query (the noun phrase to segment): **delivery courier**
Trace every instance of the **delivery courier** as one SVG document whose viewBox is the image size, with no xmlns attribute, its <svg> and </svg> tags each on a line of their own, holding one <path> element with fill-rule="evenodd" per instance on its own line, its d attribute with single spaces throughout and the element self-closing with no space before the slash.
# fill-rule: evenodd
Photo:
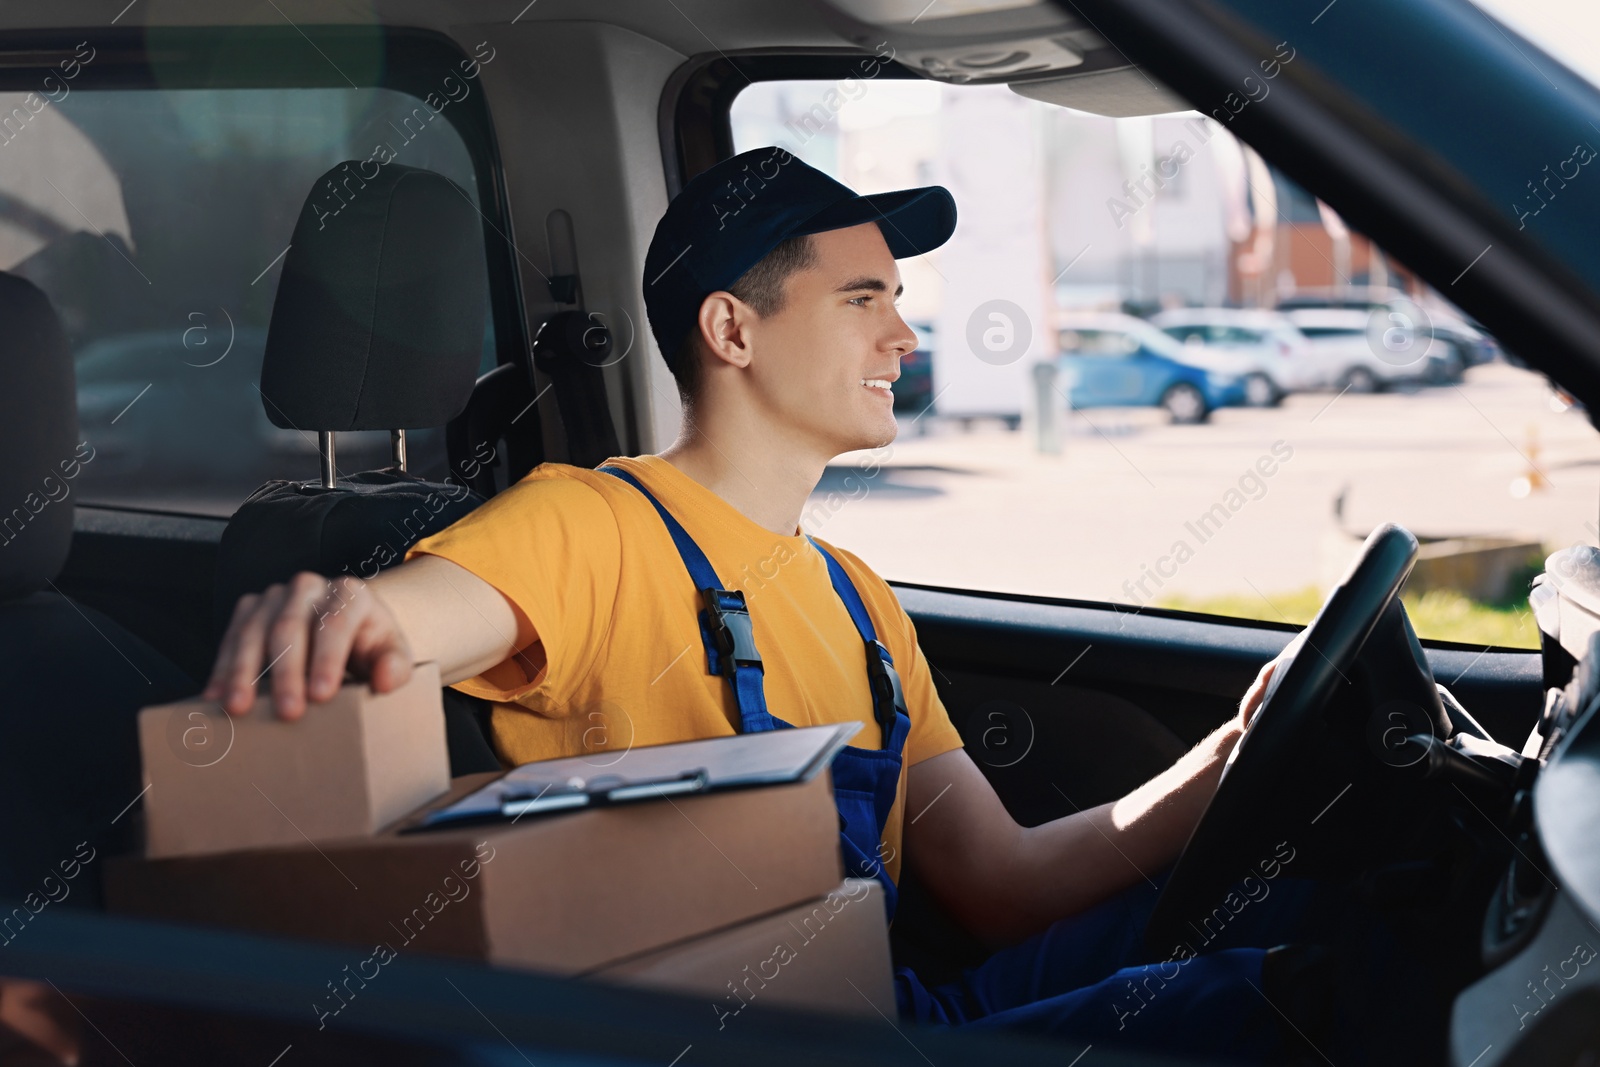
<svg viewBox="0 0 1600 1067">
<path fill-rule="evenodd" d="M 1233 717 L 1167 770 L 1120 800 L 1036 826 L 1019 827 L 961 745 L 906 614 L 889 585 L 848 550 L 805 532 L 806 506 L 828 463 L 843 453 L 886 446 L 897 436 L 891 386 L 918 341 L 895 307 L 902 288 L 895 260 L 927 254 L 950 238 L 958 219 L 951 193 L 939 186 L 860 196 L 780 148 L 759 148 L 723 161 L 689 181 L 659 220 L 640 280 L 653 334 L 684 402 L 680 436 L 660 454 L 612 457 L 594 470 L 547 462 L 453 525 L 415 544 L 402 563 L 368 580 L 305 573 L 238 601 L 204 695 L 240 715 L 253 705 L 256 679 L 267 671 L 274 708 L 286 720 L 315 715 L 351 672 L 381 694 L 406 684 L 416 663 L 437 662 L 443 684 L 492 702 L 492 740 L 504 764 L 849 720 L 863 726 L 831 766 L 846 873 L 878 882 L 891 916 L 901 869 L 908 861 L 945 909 L 998 950 L 955 983 L 927 984 L 906 966 L 895 971 L 901 1016 L 934 1025 L 1011 1026 L 1191 1054 L 1275 1055 L 1285 1026 L 1258 990 L 1273 991 L 1275 959 L 1264 906 L 1241 917 L 1226 941 L 1182 962 L 1138 963 L 1141 927 L 1156 897 L 1143 875 L 1173 863 L 1214 791 L 1225 761 L 1260 702 L 1274 665 L 1265 667 Z"/>
</svg>

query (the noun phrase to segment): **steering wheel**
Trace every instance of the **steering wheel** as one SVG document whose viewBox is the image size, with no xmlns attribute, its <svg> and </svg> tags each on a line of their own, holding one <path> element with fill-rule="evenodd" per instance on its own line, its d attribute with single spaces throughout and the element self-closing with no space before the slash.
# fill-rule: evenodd
<svg viewBox="0 0 1600 1067">
<path fill-rule="evenodd" d="M 1329 595 L 1314 620 L 1290 643 L 1291 657 L 1280 663 L 1250 724 L 1227 763 L 1216 790 L 1166 882 L 1145 932 L 1145 949 L 1158 960 L 1195 937 L 1193 922 L 1217 909 L 1233 887 L 1271 860 L 1287 816 L 1301 828 L 1328 798 L 1306 795 L 1307 764 L 1329 731 L 1322 712 L 1337 690 L 1350 683 L 1359 656 L 1373 674 L 1382 674 L 1385 695 L 1398 695 L 1432 721 L 1422 727 L 1444 736 L 1449 727 L 1432 678 L 1397 596 L 1415 561 L 1418 544 L 1411 532 L 1387 523 L 1372 532 L 1350 570 Z M 1377 628 L 1381 638 L 1369 642 Z"/>
</svg>

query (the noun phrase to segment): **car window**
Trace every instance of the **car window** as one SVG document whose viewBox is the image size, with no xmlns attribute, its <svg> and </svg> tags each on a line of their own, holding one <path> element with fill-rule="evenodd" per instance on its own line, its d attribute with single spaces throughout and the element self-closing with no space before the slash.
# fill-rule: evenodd
<svg viewBox="0 0 1600 1067">
<path fill-rule="evenodd" d="M 474 167 L 458 131 L 415 97 L 385 88 L 71 90 L 54 94 L 0 92 L 0 269 L 32 280 L 48 295 L 62 321 L 77 369 L 81 436 L 94 449 L 74 487 L 78 501 L 225 516 L 269 477 L 314 478 L 319 473 L 316 434 L 274 427 L 257 386 L 278 275 L 296 219 L 315 179 L 342 160 L 398 162 L 447 174 L 476 202 Z M 343 473 L 388 465 L 388 433 L 341 433 L 337 460 Z M 409 467 L 420 474 L 445 471 L 443 431 L 418 430 L 408 434 Z M 493 325 L 486 323 L 483 369 L 495 363 Z M 334 204 L 355 193 L 329 191 Z"/>
<path fill-rule="evenodd" d="M 1307 622 L 1369 531 L 1391 519 L 1415 531 L 1425 544 L 1405 597 L 1421 637 L 1526 648 L 1538 643 L 1525 594 L 1547 553 L 1595 537 L 1594 504 L 1600 484 L 1600 437 L 1572 400 L 1485 334 L 1464 345 L 1443 336 L 1466 316 L 1383 249 L 1237 141 L 1218 120 L 1190 112 L 1117 120 L 1055 107 L 998 87 L 946 86 L 907 80 L 759 81 L 738 94 L 729 110 L 735 151 L 776 144 L 865 194 L 937 182 L 952 189 L 960 213 L 955 237 L 930 255 L 900 261 L 903 316 L 937 325 L 925 402 L 897 413 L 902 431 L 891 445 L 838 458 L 854 494 L 819 493 L 805 515 L 806 529 L 854 549 L 890 580 L 1107 602 L 1126 612 L 1165 607 L 1283 622 Z M 1172 361 L 1097 361 L 1062 357 L 1124 353 L 1149 337 L 1168 347 Z M 1270 328 L 1248 317 L 1295 307 L 1306 323 Z M 1165 310 L 1179 323 L 1163 334 L 1146 320 Z"/>
<path fill-rule="evenodd" d="M 1168 358 L 1177 358 L 1184 349 L 1171 336 L 1142 319 L 1134 318 L 1127 327 L 1131 343 Z"/>
<path fill-rule="evenodd" d="M 1063 330 L 1060 335 L 1060 348 L 1063 353 L 1087 356 L 1108 356 L 1119 357 L 1128 355 L 1138 350 L 1139 344 L 1136 339 L 1125 333 L 1088 328 Z"/>
</svg>

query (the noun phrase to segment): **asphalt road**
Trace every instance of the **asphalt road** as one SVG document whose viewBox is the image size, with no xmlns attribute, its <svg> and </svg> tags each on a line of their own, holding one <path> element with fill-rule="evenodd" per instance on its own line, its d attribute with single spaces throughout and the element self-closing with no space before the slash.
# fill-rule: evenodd
<svg viewBox="0 0 1600 1067">
<path fill-rule="evenodd" d="M 1499 363 L 1470 369 L 1464 384 L 1403 393 L 1294 395 L 1276 409 L 1224 409 L 1203 426 L 1172 426 L 1154 409 L 1100 410 L 1075 414 L 1060 456 L 1038 455 L 1027 423 L 1020 432 L 980 423 L 967 431 L 928 415 L 926 428 L 902 417 L 900 439 L 884 450 L 841 457 L 811 500 L 806 530 L 856 552 L 888 579 L 1141 604 L 1172 594 L 1194 597 L 1239 594 L 1264 598 L 1262 618 L 1274 594 L 1330 584 L 1354 550 L 1333 516 L 1334 500 L 1345 492 L 1343 530 L 1362 535 L 1385 520 L 1426 535 L 1508 534 L 1541 541 L 1551 550 L 1580 541 L 1595 543 L 1600 499 L 1600 437 L 1580 410 L 1556 411 L 1543 377 Z M 1541 483 L 1523 491 L 1519 478 Z"/>
</svg>

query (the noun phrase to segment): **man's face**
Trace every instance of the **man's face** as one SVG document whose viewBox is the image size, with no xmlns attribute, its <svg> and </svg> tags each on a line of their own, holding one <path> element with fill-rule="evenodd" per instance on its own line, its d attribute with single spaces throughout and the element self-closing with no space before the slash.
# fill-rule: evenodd
<svg viewBox="0 0 1600 1067">
<path fill-rule="evenodd" d="M 894 307 L 902 286 L 896 264 L 876 222 L 813 235 L 814 265 L 787 278 L 782 310 L 751 323 L 752 361 L 749 369 L 758 404 L 777 422 L 815 443 L 830 458 L 843 452 L 889 444 L 897 434 L 891 390 L 882 386 L 898 377 L 900 357 L 914 350 L 918 340 Z"/>
</svg>

